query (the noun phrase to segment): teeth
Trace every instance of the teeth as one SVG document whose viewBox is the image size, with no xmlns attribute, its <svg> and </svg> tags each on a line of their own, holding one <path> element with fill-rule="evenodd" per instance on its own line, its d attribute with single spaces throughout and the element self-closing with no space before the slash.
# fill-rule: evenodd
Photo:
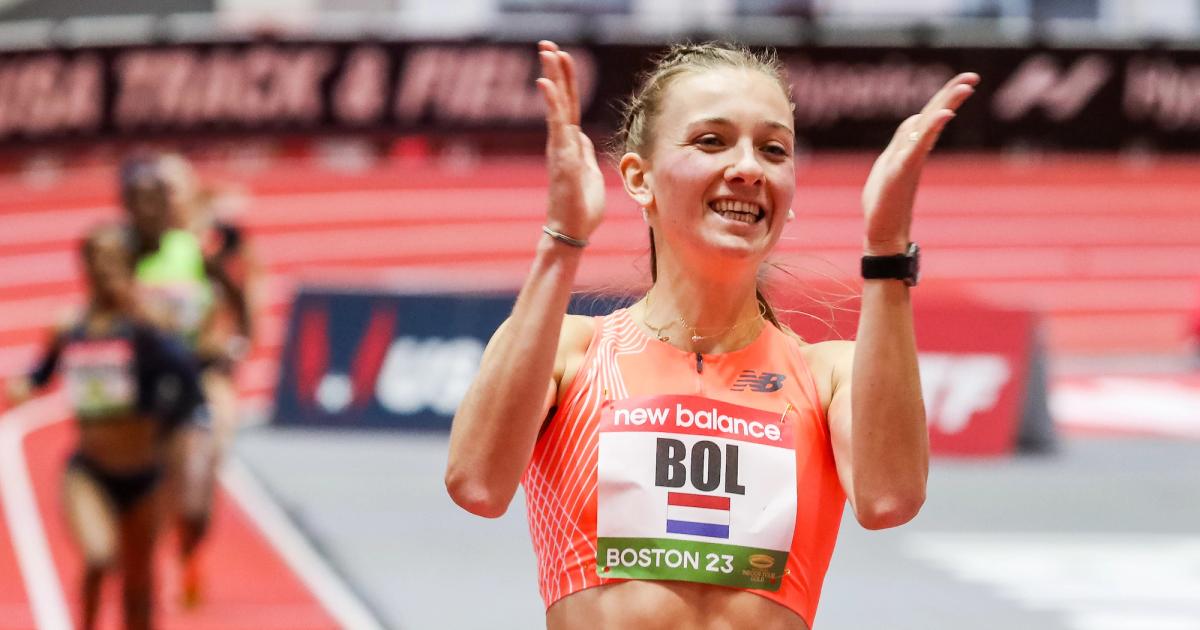
<svg viewBox="0 0 1200 630">
<path fill-rule="evenodd" d="M 720 214 L 725 218 L 745 223 L 754 223 L 757 219 L 757 215 L 739 212 L 721 212 Z"/>
<path fill-rule="evenodd" d="M 712 202 L 711 206 L 715 211 L 725 217 L 748 223 L 756 221 L 762 213 L 762 209 L 757 204 L 741 201 L 723 199 Z"/>
</svg>

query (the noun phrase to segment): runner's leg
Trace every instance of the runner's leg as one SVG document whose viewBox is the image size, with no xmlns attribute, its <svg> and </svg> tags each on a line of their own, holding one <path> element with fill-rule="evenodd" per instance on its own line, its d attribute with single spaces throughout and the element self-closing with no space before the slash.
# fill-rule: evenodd
<svg viewBox="0 0 1200 630">
<path fill-rule="evenodd" d="M 153 555 L 161 513 L 160 506 L 161 488 L 156 488 L 127 509 L 120 519 L 120 545 L 124 582 L 122 600 L 127 630 L 149 630 L 152 626 L 154 586 L 153 571 Z"/>
<path fill-rule="evenodd" d="M 81 629 L 90 630 L 95 627 L 103 578 L 112 566 L 116 556 L 117 536 L 117 516 L 115 508 L 106 496 L 99 482 L 77 465 L 69 464 L 64 474 L 62 491 L 66 517 L 73 537 L 83 556 Z"/>
</svg>

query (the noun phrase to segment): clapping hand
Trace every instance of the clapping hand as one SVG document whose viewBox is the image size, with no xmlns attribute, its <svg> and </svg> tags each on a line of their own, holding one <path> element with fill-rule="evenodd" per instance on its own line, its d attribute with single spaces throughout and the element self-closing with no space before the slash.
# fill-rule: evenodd
<svg viewBox="0 0 1200 630">
<path fill-rule="evenodd" d="M 593 143 L 583 132 L 580 126 L 580 103 L 574 62 L 569 54 L 560 50 L 554 42 L 543 41 L 538 44 L 543 77 L 537 79 L 537 84 L 547 104 L 546 120 L 548 131 L 546 154 L 549 179 L 549 206 L 547 210 L 547 227 L 578 240 L 586 240 L 601 222 L 604 209 L 605 185 L 597 160 Z"/>
<path fill-rule="evenodd" d="M 913 207 L 918 183 L 927 155 L 935 145 L 944 127 L 955 117 L 957 109 L 975 92 L 974 88 L 980 81 L 979 75 L 967 72 L 953 77 L 932 97 L 921 111 L 902 122 L 888 146 L 875 162 L 866 182 L 862 195 L 866 229 L 864 246 L 866 254 L 883 255 L 903 253 L 909 241 Z"/>
</svg>

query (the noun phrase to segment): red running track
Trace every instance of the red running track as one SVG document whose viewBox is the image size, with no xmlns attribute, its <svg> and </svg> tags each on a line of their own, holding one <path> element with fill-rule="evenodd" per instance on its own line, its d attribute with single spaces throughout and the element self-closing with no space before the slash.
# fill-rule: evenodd
<svg viewBox="0 0 1200 630">
<path fill-rule="evenodd" d="M 48 630 L 68 627 L 79 619 L 78 598 L 81 560 L 70 538 L 60 500 L 59 486 L 64 465 L 74 441 L 74 427 L 61 408 L 53 409 L 44 424 L 13 432 L 24 407 L 4 416 L 5 431 L 0 434 L 0 448 L 10 455 L 14 443 L 24 457 L 31 494 L 23 497 L 21 476 L 13 474 L 14 457 L 0 472 L 0 491 L 6 494 L 0 517 L 0 630 Z M 294 554 L 272 542 L 248 510 L 257 508 L 243 491 L 237 500 L 223 488 L 215 505 L 213 531 L 204 554 L 206 583 L 204 602 L 194 609 L 184 609 L 180 603 L 179 576 L 169 536 L 163 538 L 158 559 L 157 627 L 169 630 L 331 630 L 348 625 L 344 621 L 363 611 L 330 610 L 310 584 L 295 571 Z M 99 628 L 115 630 L 121 626 L 119 582 L 110 578 L 104 591 Z M 38 536 L 21 538 L 14 535 L 22 520 L 34 515 Z M 39 615 L 35 610 L 35 600 L 50 603 Z M 42 400 L 32 413 L 42 413 L 48 407 Z M 49 557 L 38 555 L 43 541 Z M 19 554 L 15 545 L 19 539 L 21 546 Z M 37 568 L 49 571 L 37 575 Z"/>
<path fill-rule="evenodd" d="M 166 543 L 159 564 L 160 584 L 165 586 L 158 597 L 164 626 L 181 630 L 283 629 L 294 630 L 332 630 L 338 626 L 280 557 L 236 503 L 224 492 L 219 492 L 215 506 L 212 539 L 215 548 L 205 550 L 206 602 L 193 612 L 181 610 L 178 587 L 166 586 L 177 571 Z M 48 538 L 54 551 L 55 564 L 69 594 L 75 591 L 80 562 L 70 546 L 57 490 L 61 469 L 71 447 L 73 427 L 63 422 L 39 431 L 29 437 L 25 448 Z M 110 588 L 104 603 L 109 628 L 118 628 L 119 591 Z M 77 618 L 77 607 L 72 605 L 73 618 Z M 111 580 L 109 586 L 118 586 Z"/>
</svg>

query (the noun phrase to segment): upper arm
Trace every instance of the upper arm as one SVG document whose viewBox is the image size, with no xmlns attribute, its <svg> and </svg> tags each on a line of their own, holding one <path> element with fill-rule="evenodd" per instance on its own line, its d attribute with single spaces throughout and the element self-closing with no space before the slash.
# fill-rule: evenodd
<svg viewBox="0 0 1200 630">
<path fill-rule="evenodd" d="M 564 318 L 560 332 L 551 376 L 545 390 L 541 412 L 543 417 L 559 404 L 561 396 L 565 393 L 578 370 L 589 345 L 593 329 L 593 318 L 585 316 L 567 314 Z M 485 348 L 481 361 L 482 365 L 490 361 L 500 345 L 496 341 L 506 334 L 512 320 L 508 317 L 498 328 Z"/>
<path fill-rule="evenodd" d="M 31 386 L 39 389 L 45 386 L 49 381 L 57 367 L 58 362 L 67 333 L 74 324 L 74 319 L 66 316 L 61 316 L 48 336 L 48 341 L 42 354 L 28 378 Z"/>
<path fill-rule="evenodd" d="M 812 345 L 810 365 L 816 375 L 822 400 L 826 402 L 826 415 L 831 444 L 840 483 L 853 504 L 851 431 L 852 427 L 852 374 L 855 343 L 851 341 L 830 341 Z"/>
<path fill-rule="evenodd" d="M 594 322 L 592 317 L 567 314 L 564 319 L 560 334 L 551 381 L 548 385 L 546 396 L 546 403 L 543 408 L 543 415 L 548 414 L 552 408 L 559 406 L 569 387 L 581 366 L 592 337 Z"/>
</svg>

